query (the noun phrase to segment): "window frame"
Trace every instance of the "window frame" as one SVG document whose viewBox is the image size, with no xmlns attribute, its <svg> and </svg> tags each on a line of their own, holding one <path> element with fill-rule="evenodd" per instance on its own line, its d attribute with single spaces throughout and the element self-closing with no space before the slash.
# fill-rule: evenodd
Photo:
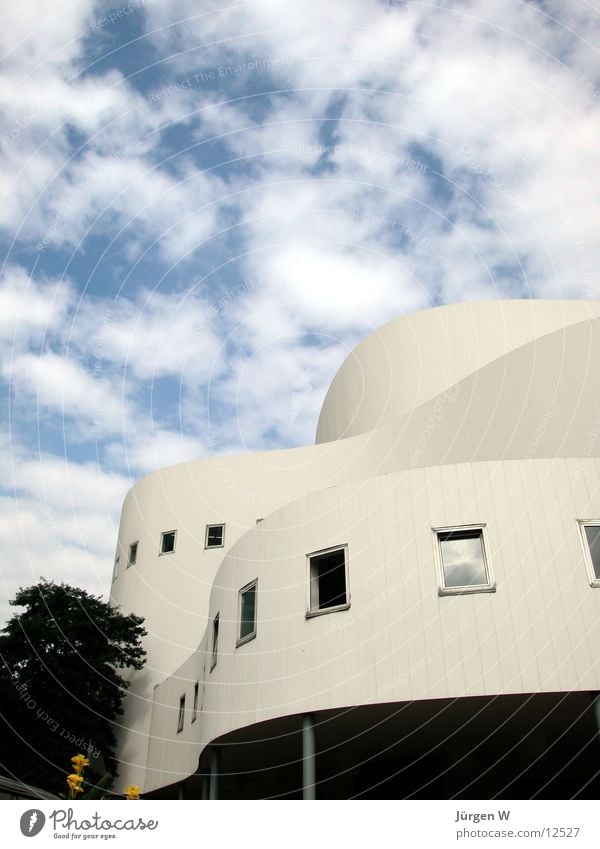
<svg viewBox="0 0 600 849">
<path fill-rule="evenodd" d="M 585 531 L 585 527 L 600 527 L 600 519 L 586 519 L 577 521 L 579 528 L 579 534 L 590 587 L 595 588 L 600 588 L 600 576 L 596 576 L 591 552 Z"/>
<path fill-rule="evenodd" d="M 161 532 L 160 545 L 159 552 L 159 556 L 165 556 L 176 553 L 175 552 L 177 537 L 177 529 L 170 530 Z M 173 533 L 173 548 L 169 551 L 163 551 L 164 540 L 165 536 L 169 535 Z"/>
<path fill-rule="evenodd" d="M 489 545 L 486 523 L 473 523 L 432 528 L 438 587 L 438 595 L 442 596 L 457 595 L 466 595 L 476 593 L 487 593 L 496 592 L 496 586 L 489 554 Z M 440 535 L 463 532 L 472 533 L 476 531 L 480 532 L 483 563 L 487 580 L 485 584 L 455 586 L 450 588 L 445 585 L 445 577 Z"/>
<path fill-rule="evenodd" d="M 127 568 L 136 565 L 137 561 L 137 554 L 139 546 L 139 539 L 129 544 L 129 549 L 127 563 Z M 132 558 L 132 550 L 135 546 L 135 555 L 133 560 Z"/>
<path fill-rule="evenodd" d="M 306 611 L 305 618 L 312 618 L 349 609 L 351 605 L 350 587 L 349 580 L 349 558 L 348 543 L 344 543 L 311 552 L 306 555 L 306 559 L 308 574 L 307 590 Z M 311 559 L 336 552 L 337 551 L 344 551 L 344 570 L 346 602 L 342 604 L 323 608 L 312 609 L 312 580 Z"/>
<path fill-rule="evenodd" d="M 205 533 L 205 538 L 204 549 L 207 550 L 219 549 L 224 547 L 226 523 L 213 523 L 211 524 L 206 524 Z M 218 545 L 208 545 L 209 530 L 218 527 L 222 529 L 222 542 Z"/>
<path fill-rule="evenodd" d="M 195 722 L 197 718 L 198 703 L 199 695 L 199 681 L 196 681 L 194 685 L 194 690 L 192 712 L 191 723 Z"/>
<path fill-rule="evenodd" d="M 257 616 L 258 594 L 257 592 L 258 578 L 257 576 L 241 588 L 238 593 L 238 636 L 236 642 L 236 649 L 256 638 L 257 634 Z M 254 626 L 252 632 L 242 637 L 241 635 L 242 619 L 242 611 L 243 595 L 247 592 L 254 587 L 255 604 L 254 609 Z"/>
<path fill-rule="evenodd" d="M 210 672 L 211 674 L 217 664 L 218 656 L 218 647 L 220 624 L 220 612 L 218 612 L 212 620 L 211 637 L 211 652 Z"/>
<path fill-rule="evenodd" d="M 185 693 L 180 696 L 179 703 L 179 707 L 177 727 L 177 734 L 181 733 L 184 729 L 185 719 L 185 711 L 186 697 Z"/>
</svg>

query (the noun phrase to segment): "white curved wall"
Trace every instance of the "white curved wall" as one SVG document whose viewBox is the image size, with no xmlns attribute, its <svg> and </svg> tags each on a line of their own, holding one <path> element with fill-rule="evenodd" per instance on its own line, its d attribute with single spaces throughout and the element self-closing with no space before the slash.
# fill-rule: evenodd
<svg viewBox="0 0 600 849">
<path fill-rule="evenodd" d="M 395 320 L 378 329 L 357 346 L 342 365 L 331 384 L 321 411 L 317 428 L 317 443 L 349 437 L 381 427 L 402 414 L 414 409 L 477 370 L 512 350 L 562 328 L 600 315 L 599 302 L 511 300 L 450 305 L 424 311 Z"/>
<path fill-rule="evenodd" d="M 148 662 L 133 678 L 120 738 L 121 779 L 150 790 L 194 772 L 202 746 L 224 732 L 268 717 L 325 707 L 439 695 L 592 687 L 600 689 L 598 671 L 578 630 L 596 620 L 600 595 L 589 587 L 576 543 L 576 519 L 600 514 L 597 461 L 600 429 L 600 328 L 598 303 L 528 302 L 474 303 L 436 309 L 392 322 L 357 348 L 335 378 L 320 416 L 319 437 L 374 426 L 358 436 L 305 448 L 199 461 L 161 470 L 136 483 L 125 501 L 119 534 L 122 567 L 112 589 L 112 601 L 146 618 Z M 494 566 L 505 578 L 494 595 L 438 599 L 432 568 L 431 527 L 437 523 L 488 522 Z M 305 621 L 305 553 L 343 542 L 349 543 L 352 610 Z M 259 636 L 236 651 L 233 631 L 238 589 L 259 573 Z M 541 646 L 548 628 L 548 586 L 560 590 L 549 616 L 566 615 L 574 603 L 584 618 L 564 628 L 575 637 Z M 189 709 L 195 680 L 204 681 L 201 719 L 176 735 L 178 696 L 186 692 Z M 530 668 L 525 677 L 515 676 L 515 649 L 487 667 L 490 647 L 520 633 Z M 222 613 L 221 657 L 212 676 L 205 668 L 205 626 L 217 609 Z M 204 551 L 205 525 L 226 522 L 225 548 Z M 158 557 L 160 532 L 177 528 L 176 553 Z M 359 374 L 370 376 L 368 406 L 352 388 Z M 129 542 L 139 540 L 137 565 L 124 569 Z M 418 667 L 414 659 L 435 651 L 436 663 Z M 389 366 L 386 383 L 381 378 L 382 337 Z M 551 515 L 557 521 L 540 536 L 534 530 Z M 471 625 L 446 643 L 465 614 Z M 456 340 L 456 355 L 442 368 L 452 338 Z M 373 610 L 389 621 L 379 633 Z M 528 572 L 515 571 L 515 550 Z M 557 579 L 561 569 L 568 574 L 564 587 Z M 552 580 L 540 587 L 544 568 Z"/>
<path fill-rule="evenodd" d="M 218 663 L 211 673 L 204 661 L 210 648 L 204 640 L 197 655 L 160 688 L 145 789 L 149 790 L 182 779 L 195 770 L 204 745 L 229 731 L 282 715 L 372 703 L 478 695 L 600 689 L 600 593 L 589 587 L 576 518 L 596 515 L 600 506 L 599 459 L 553 461 L 531 460 L 450 465 L 371 478 L 318 492 L 277 512 L 260 527 L 244 536 L 223 561 L 210 597 L 210 620 L 219 612 L 220 623 Z M 497 592 L 443 597 L 438 594 L 432 527 L 485 522 Z M 348 544 L 351 609 L 306 619 L 307 552 L 342 543 Z M 257 638 L 236 649 L 238 590 L 258 577 Z M 202 712 L 196 724 L 189 721 L 194 681 L 200 680 Z M 188 711 L 184 733 L 176 734 L 178 698 L 185 693 Z"/>
</svg>

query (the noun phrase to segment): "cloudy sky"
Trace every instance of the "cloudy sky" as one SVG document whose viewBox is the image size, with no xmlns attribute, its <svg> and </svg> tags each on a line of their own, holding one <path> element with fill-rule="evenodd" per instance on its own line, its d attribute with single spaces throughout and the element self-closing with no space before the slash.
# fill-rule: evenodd
<svg viewBox="0 0 600 849">
<path fill-rule="evenodd" d="M 133 481 L 156 467 L 209 455 L 312 443 L 324 391 L 348 351 L 374 327 L 396 316 L 438 304 L 501 297 L 598 298 L 598 176 L 600 169 L 600 13 L 598 0 L 428 0 L 318 0 L 215 3 L 174 0 L 9 2 L 0 29 L 4 72 L 1 84 L 0 156 L 2 160 L 0 333 L 3 404 L 0 621 L 8 612 L 6 600 L 42 575 L 108 593 L 121 500 Z"/>
</svg>

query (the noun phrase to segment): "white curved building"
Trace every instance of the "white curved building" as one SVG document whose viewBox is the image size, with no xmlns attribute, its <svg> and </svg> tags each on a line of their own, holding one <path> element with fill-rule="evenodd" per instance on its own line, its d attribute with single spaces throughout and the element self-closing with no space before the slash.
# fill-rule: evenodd
<svg viewBox="0 0 600 849">
<path fill-rule="evenodd" d="M 119 739 L 120 782 L 139 784 L 147 796 L 256 798 L 273 797 L 509 797 L 593 795 L 598 793 L 597 693 L 600 686 L 600 302 L 511 300 L 444 306 L 397 319 L 374 332 L 351 353 L 334 378 L 320 414 L 316 446 L 195 461 L 156 471 L 133 486 L 123 506 L 111 602 L 145 617 L 147 664 L 133 675 Z"/>
</svg>

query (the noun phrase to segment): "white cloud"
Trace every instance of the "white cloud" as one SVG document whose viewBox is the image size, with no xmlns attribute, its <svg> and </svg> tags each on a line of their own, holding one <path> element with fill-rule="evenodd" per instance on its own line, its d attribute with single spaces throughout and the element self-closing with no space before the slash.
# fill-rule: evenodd
<svg viewBox="0 0 600 849">
<path fill-rule="evenodd" d="M 106 301 L 100 306 L 97 299 L 91 298 L 83 303 L 71 339 L 79 351 L 119 367 L 125 372 L 131 372 L 134 378 L 145 381 L 171 376 L 183 382 L 196 382 L 206 380 L 212 370 L 214 358 L 220 343 L 216 330 L 215 307 L 209 300 L 189 291 L 185 293 L 152 291 L 141 289 L 133 299 L 122 296 L 110 302 Z"/>
<path fill-rule="evenodd" d="M 106 515 L 112 523 L 118 517 L 119 503 L 123 498 L 130 484 L 129 479 L 121 475 L 105 472 L 95 463 L 73 463 L 64 458 L 46 454 L 33 458 L 27 455 L 23 446 L 12 447 L 5 444 L 2 450 L 4 463 L 2 486 L 8 489 L 17 489 L 29 497 L 42 501 L 50 507 L 60 510 L 64 508 L 90 510 Z M 96 541 L 100 544 L 100 538 Z"/>
<path fill-rule="evenodd" d="M 104 531 L 107 535 L 105 549 L 99 553 L 95 552 L 86 541 L 83 546 L 63 540 L 61 527 L 57 522 L 58 512 L 47 511 L 43 504 L 25 499 L 14 500 L 6 497 L 0 497 L 0 539 L 2 543 L 2 553 L 0 557 L 0 576 L 2 588 L 0 603 L 0 624 L 17 610 L 9 607 L 8 600 L 13 598 L 19 588 L 37 583 L 41 577 L 65 582 L 108 597 L 117 526 L 105 526 Z"/>
<path fill-rule="evenodd" d="M 7 366 L 6 375 L 18 399 L 24 395 L 33 397 L 39 415 L 46 410 L 61 416 L 63 427 L 68 426 L 64 419 L 77 420 L 87 431 L 87 435 L 97 436 L 121 431 L 123 419 L 131 416 L 128 400 L 120 395 L 118 388 L 111 383 L 108 378 L 95 376 L 79 363 L 52 352 L 39 355 L 24 354 L 17 357 Z"/>
<path fill-rule="evenodd" d="M 342 345 L 326 334 L 316 336 L 321 346 L 301 345 L 297 334 L 277 337 L 275 327 L 273 337 L 245 356 L 240 353 L 229 360 L 229 373 L 216 383 L 209 401 L 209 414 L 211 409 L 211 401 L 217 401 L 220 408 L 226 405 L 227 415 L 215 419 L 210 432 L 217 445 L 217 454 L 271 448 L 273 444 L 284 445 L 310 444 L 314 439 L 316 420 L 331 376 L 347 352 Z M 273 318 L 273 313 L 265 313 L 263 319 Z"/>
<path fill-rule="evenodd" d="M 92 134 L 112 121 L 127 118 L 129 112 L 139 112 L 145 101 L 129 89 L 120 73 L 113 71 L 100 77 L 89 77 L 74 81 L 62 76 L 56 71 L 53 76 L 47 67 L 42 71 L 20 80 L 7 78 L 0 87 L 0 101 L 9 115 L 30 115 L 32 129 L 52 131 L 67 123 L 83 132 Z"/>
<path fill-rule="evenodd" d="M 4 440 L 0 446 L 1 486 L 14 494 L 0 497 L 0 547 L 2 554 L 0 573 L 3 585 L 3 601 L 0 607 L 0 620 L 9 615 L 7 599 L 13 597 L 18 587 L 36 583 L 41 576 L 85 587 L 91 592 L 108 594 L 111 576 L 120 506 L 130 484 L 129 479 L 121 475 L 106 473 L 96 463 L 77 463 L 45 453 L 33 457 L 20 442 Z"/>
<path fill-rule="evenodd" d="M 265 258 L 266 273 L 275 283 L 275 290 L 261 293 L 263 299 L 281 299 L 295 316 L 300 327 L 319 328 L 338 333 L 359 326 L 365 330 L 370 325 L 374 328 L 389 318 L 400 313 L 404 307 L 412 308 L 423 302 L 400 261 L 393 257 L 367 256 L 357 251 L 348 252 L 330 247 L 295 246 L 277 250 Z"/>
<path fill-rule="evenodd" d="M 163 467 L 191 461 L 208 454 L 206 443 L 199 437 L 189 435 L 181 431 L 150 427 L 141 430 L 132 423 L 125 431 L 123 442 L 107 445 L 107 458 L 118 467 L 128 469 L 137 477 Z"/>
<path fill-rule="evenodd" d="M 41 66 L 68 67 L 81 53 L 81 37 L 86 31 L 87 24 L 91 17 L 94 4 L 92 0 L 80 0 L 76 3 L 65 0 L 57 0 L 50 5 L 43 6 L 33 0 L 18 1 L 10 0 L 4 6 L 4 25 L 0 32 L 0 49 L 8 66 L 22 73 L 32 72 Z"/>
<path fill-rule="evenodd" d="M 52 12 L 41 13 L 38 3 L 24 2 L 6 16 L 15 27 L 12 39 L 4 35 L 6 49 L 12 48 L 0 88 L 3 129 L 0 140 L 0 165 L 12 178 L 0 203 L 0 226 L 41 253 L 51 248 L 77 247 L 92 227 L 94 234 L 106 235 L 130 224 L 147 245 L 155 240 L 167 261 L 180 261 L 183 255 L 196 249 L 214 229 L 221 182 L 189 164 L 171 163 L 179 171 L 174 175 L 147 157 L 160 144 L 160 132 L 156 132 L 164 118 L 116 67 L 95 72 L 94 62 L 88 68 L 86 45 L 103 41 L 104 33 L 97 34 L 92 27 L 95 18 L 94 3 L 54 4 Z"/>
<path fill-rule="evenodd" d="M 52 186 L 44 203 L 44 216 L 37 216 L 35 235 L 43 245 L 77 247 L 88 232 L 97 233 L 116 232 L 129 227 L 137 239 L 142 235 L 147 245 L 155 242 L 167 261 L 176 263 L 198 248 L 215 229 L 220 188 L 218 179 L 206 177 L 199 169 L 188 169 L 188 173 L 175 177 L 147 162 L 141 156 L 115 154 L 111 158 L 92 151 L 70 168 L 69 176 Z"/>
<path fill-rule="evenodd" d="M 9 265 L 4 269 L 0 283 L 0 339 L 13 351 L 41 341 L 45 335 L 62 329 L 68 313 L 74 302 L 74 292 L 72 284 L 66 280 L 53 280 L 33 281 L 22 267 Z"/>
<path fill-rule="evenodd" d="M 245 62 L 253 56 L 285 55 L 290 63 L 272 69 L 270 89 L 286 88 L 284 95 L 244 99 L 202 112 L 198 126 L 204 137 L 227 132 L 226 143 L 237 156 L 256 154 L 240 203 L 246 220 L 256 221 L 259 208 L 266 212 L 262 226 L 249 227 L 250 256 L 280 235 L 297 210 L 304 210 L 301 188 L 291 184 L 269 198 L 263 187 L 274 181 L 312 180 L 314 199 L 309 215 L 297 229 L 296 239 L 335 229 L 317 210 L 334 207 L 345 196 L 338 183 L 363 180 L 361 207 L 373 208 L 373 186 L 386 186 L 393 199 L 381 191 L 375 211 L 381 220 L 397 219 L 410 201 L 424 205 L 413 226 L 418 232 L 425 222 L 428 240 L 448 242 L 447 229 L 453 229 L 454 243 L 450 251 L 458 268 L 478 265 L 482 279 L 464 285 L 465 294 L 515 293 L 514 280 L 497 277 L 494 269 L 523 264 L 522 292 L 589 297 L 597 292 L 586 280 L 586 266 L 594 267 L 600 257 L 594 226 L 598 210 L 591 188 L 598 174 L 599 96 L 593 73 L 594 35 L 600 33 L 600 19 L 582 5 L 476 2 L 418 7 L 414 4 L 386 7 L 383 3 L 298 4 L 284 13 L 282 2 L 268 2 L 196 16 L 192 4 L 182 6 L 179 25 L 161 31 L 161 38 L 185 45 L 206 43 L 205 62 Z M 323 129 L 332 132 L 331 182 L 318 182 L 306 170 L 319 156 L 307 152 Z M 438 157 L 444 173 L 434 192 L 431 168 L 427 177 L 407 166 L 417 145 Z M 169 4 L 149 4 L 150 22 L 165 23 L 172 20 Z M 421 275 L 419 239 L 406 250 L 414 271 Z M 476 244 L 470 245 L 463 236 L 475 214 L 480 224 Z M 373 248 L 386 242 L 386 223 L 370 229 Z M 192 52 L 178 56 L 181 72 L 198 58 Z M 442 276 L 436 289 L 452 299 L 452 284 Z M 472 192 L 481 205 L 463 202 L 462 189 Z M 236 83 L 247 82 L 248 70 L 236 74 Z M 346 223 L 346 234 L 351 240 L 358 229 Z"/>
<path fill-rule="evenodd" d="M 309 427 L 291 428 L 279 409 L 289 387 L 311 384 L 318 395 L 326 373 L 310 371 L 325 351 L 310 352 L 299 374 L 285 355 L 288 350 L 301 362 L 306 353 L 306 331 L 330 333 L 332 355 L 380 322 L 435 301 L 527 295 L 590 297 L 599 295 L 589 273 L 600 258 L 600 248 L 594 232 L 598 209 L 590 189 L 598 179 L 598 99 L 591 81 L 581 76 L 590 68 L 590 38 L 600 24 L 581 4 L 509 2 L 500 6 L 490 0 L 424 6 L 371 2 L 286 4 L 273 0 L 230 10 L 215 8 L 199 15 L 193 3 L 176 4 L 178 24 L 173 25 L 173 6 L 164 3 L 148 5 L 149 27 L 163 27 L 156 37 L 161 49 L 175 48 L 178 75 L 200 70 L 197 52 L 183 49 L 203 43 L 202 65 L 232 63 L 237 69 L 224 94 L 211 95 L 194 120 L 198 140 L 219 136 L 233 156 L 245 160 L 246 168 L 234 178 L 246 249 L 241 269 L 265 281 L 231 308 L 232 352 L 216 384 L 229 405 L 237 406 L 236 427 L 250 446 L 276 431 L 278 439 L 301 438 Z M 254 72 L 253 59 L 283 56 L 287 61 L 273 66 L 262 96 L 244 97 Z M 171 118 L 179 111 L 188 122 L 191 99 L 183 92 L 168 99 Z M 278 361 L 277 376 L 268 372 L 268 353 Z M 258 374 L 270 374 L 266 386 L 257 382 Z M 269 414 L 277 421 L 269 433 Z"/>
</svg>

